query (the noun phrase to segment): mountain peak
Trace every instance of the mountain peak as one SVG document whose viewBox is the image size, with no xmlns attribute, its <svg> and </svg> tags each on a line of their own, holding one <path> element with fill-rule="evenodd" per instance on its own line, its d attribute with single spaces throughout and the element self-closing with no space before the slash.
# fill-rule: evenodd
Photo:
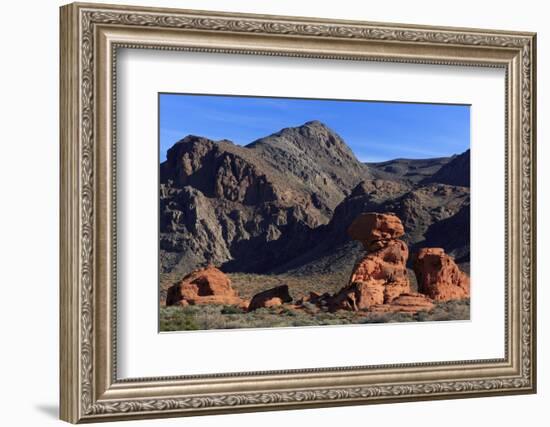
<svg viewBox="0 0 550 427">
<path fill-rule="evenodd" d="M 331 135 L 340 138 L 331 128 L 324 123 L 318 120 L 311 120 L 306 122 L 301 125 L 282 129 L 279 133 L 291 132 L 295 132 L 297 131 L 303 133 L 308 133 Z"/>
<path fill-rule="evenodd" d="M 181 143 L 186 143 L 200 141 L 211 141 L 209 138 L 202 136 L 192 134 L 188 134 L 183 138 L 176 142 L 176 144 Z"/>
<path fill-rule="evenodd" d="M 301 125 L 284 128 L 277 132 L 253 142 L 248 146 L 253 146 L 259 143 L 271 143 L 276 142 L 280 144 L 284 139 L 287 143 L 309 146 L 316 148 L 321 144 L 330 143 L 329 145 L 346 147 L 343 149 L 347 150 L 349 148 L 338 134 L 324 123 L 318 120 L 310 120 Z"/>
<path fill-rule="evenodd" d="M 317 120 L 310 120 L 298 126 L 284 128 L 277 132 L 266 137 L 257 140 L 246 146 L 246 147 L 262 154 L 272 160 L 277 157 L 277 161 L 294 161 L 298 158 L 314 163 L 313 169 L 317 169 L 318 166 L 323 165 L 322 169 L 329 170 L 339 175 L 333 168 L 352 168 L 348 172 L 352 174 L 365 172 L 366 167 L 358 161 L 350 148 L 338 134 L 321 121 Z"/>
<path fill-rule="evenodd" d="M 183 153 L 195 150 L 199 147 L 204 147 L 203 150 L 209 150 L 215 143 L 215 142 L 205 137 L 189 134 L 175 143 L 168 149 L 166 154 L 168 162 L 175 164 Z"/>
<path fill-rule="evenodd" d="M 306 122 L 301 126 L 298 127 L 306 127 L 304 126 L 313 127 L 321 127 L 327 129 L 329 129 L 327 125 L 322 122 L 318 120 L 311 120 Z"/>
</svg>

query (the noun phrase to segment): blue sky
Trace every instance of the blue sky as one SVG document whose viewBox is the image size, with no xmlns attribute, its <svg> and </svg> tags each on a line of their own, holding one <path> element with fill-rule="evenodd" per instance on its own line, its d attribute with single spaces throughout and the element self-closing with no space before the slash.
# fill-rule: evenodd
<svg viewBox="0 0 550 427">
<path fill-rule="evenodd" d="M 173 94 L 160 94 L 160 153 L 161 161 L 165 160 L 167 150 L 177 141 L 190 134 L 207 137 L 214 140 L 228 139 L 239 145 L 245 145 L 257 139 L 274 133 L 285 127 L 298 126 L 308 121 L 319 120 L 339 134 L 353 151 L 359 160 L 366 162 L 375 162 L 398 158 L 426 158 L 447 156 L 465 151 L 470 145 L 470 107 L 462 105 L 428 104 L 357 101 L 324 100 Z"/>
</svg>

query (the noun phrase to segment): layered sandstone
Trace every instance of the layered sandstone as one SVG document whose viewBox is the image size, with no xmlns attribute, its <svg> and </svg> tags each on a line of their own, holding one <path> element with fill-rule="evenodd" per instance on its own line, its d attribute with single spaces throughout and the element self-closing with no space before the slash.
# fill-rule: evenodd
<svg viewBox="0 0 550 427">
<path fill-rule="evenodd" d="M 378 313 L 395 312 L 416 313 L 422 311 L 429 311 L 434 308 L 434 301 L 425 295 L 418 293 L 404 293 L 394 299 L 391 303 L 372 306 L 369 311 Z"/>
<path fill-rule="evenodd" d="M 408 256 L 408 249 L 406 244 L 398 238 L 404 234 L 404 228 L 399 218 L 393 214 L 365 213 L 357 217 L 349 227 L 348 233 L 352 239 L 360 241 L 369 252 L 356 264 L 351 275 L 348 285 L 335 294 L 330 303 L 331 312 L 341 309 L 354 311 L 368 309 L 377 305 L 390 303 L 401 294 L 410 292 L 410 285 L 407 274 L 406 263 Z"/>
<path fill-rule="evenodd" d="M 230 279 L 222 272 L 214 266 L 210 265 L 204 269 L 196 270 L 187 275 L 178 283 L 169 288 L 167 294 L 166 305 L 180 305 L 184 306 L 188 305 L 211 304 L 236 305 L 243 306 L 243 301 L 238 295 L 237 291 L 232 288 Z"/>
<path fill-rule="evenodd" d="M 459 269 L 458 265 L 454 262 L 453 258 L 446 254 L 442 248 L 421 248 L 415 259 L 414 265 L 414 269 L 418 284 L 419 291 L 437 301 L 444 301 L 468 298 L 470 295 L 470 280 L 468 276 Z"/>
<path fill-rule="evenodd" d="M 390 213 L 380 214 L 382 213 L 363 213 L 356 217 L 347 230 L 348 235 L 353 239 L 362 243 L 366 250 L 379 249 L 377 242 L 384 241 L 394 240 L 404 235 L 405 231 L 400 219 L 396 216 Z"/>
</svg>

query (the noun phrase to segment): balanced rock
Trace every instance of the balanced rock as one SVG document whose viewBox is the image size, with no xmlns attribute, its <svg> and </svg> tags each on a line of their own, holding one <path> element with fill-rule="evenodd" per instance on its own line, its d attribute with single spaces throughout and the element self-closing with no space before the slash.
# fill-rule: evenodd
<svg viewBox="0 0 550 427">
<path fill-rule="evenodd" d="M 214 266 L 210 265 L 206 268 L 194 271 L 187 275 L 178 283 L 169 288 L 167 294 L 166 305 L 187 305 L 210 304 L 237 305 L 242 306 L 243 301 L 232 287 L 230 279 L 222 272 Z"/>
<path fill-rule="evenodd" d="M 404 235 L 404 228 L 399 218 L 392 214 L 365 213 L 356 218 L 348 229 L 348 233 L 352 239 L 361 241 L 365 247 L 371 250 L 355 266 L 350 278 L 348 285 L 335 294 L 330 305 L 330 311 L 341 309 L 354 311 L 368 309 L 372 306 L 389 303 L 402 294 L 410 291 L 410 285 L 407 273 L 406 264 L 408 253 L 407 245 L 402 241 L 395 238 Z"/>
<path fill-rule="evenodd" d="M 467 298 L 470 296 L 470 280 L 468 276 L 459 269 L 458 265 L 454 262 L 453 258 L 446 254 L 442 248 L 421 248 L 417 255 L 414 264 L 414 269 L 418 284 L 418 291 L 437 301 L 444 301 Z"/>
<path fill-rule="evenodd" d="M 289 293 L 288 286 L 286 285 L 282 285 L 261 292 L 253 296 L 248 307 L 248 312 L 253 311 L 260 308 L 267 308 L 281 305 L 284 303 L 288 303 L 292 302 L 292 298 Z"/>
<path fill-rule="evenodd" d="M 404 235 L 405 231 L 400 219 L 396 215 L 389 213 L 363 213 L 356 218 L 349 227 L 347 231 L 349 236 L 354 240 L 362 242 L 366 250 L 373 249 L 372 245 L 379 241 L 396 239 Z"/>
<path fill-rule="evenodd" d="M 372 306 L 391 302 L 400 295 L 410 291 L 410 285 L 407 274 L 406 263 L 408 256 L 408 250 L 406 244 L 399 240 L 389 240 L 384 247 L 366 255 L 357 263 L 350 278 L 349 284 L 334 296 L 331 306 L 332 310 L 342 309 L 355 311 L 364 309 L 368 309 Z"/>
</svg>

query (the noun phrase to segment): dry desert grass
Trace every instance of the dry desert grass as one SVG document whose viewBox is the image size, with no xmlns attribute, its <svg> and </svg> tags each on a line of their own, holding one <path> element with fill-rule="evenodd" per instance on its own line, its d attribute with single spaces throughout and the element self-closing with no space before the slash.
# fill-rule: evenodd
<svg viewBox="0 0 550 427">
<path fill-rule="evenodd" d="M 221 329 L 255 328 L 335 325 L 381 323 L 468 320 L 470 311 L 470 303 L 469 299 L 439 303 L 431 312 L 419 312 L 415 314 L 405 313 L 371 313 L 364 311 L 355 312 L 342 310 L 332 313 L 322 310 L 311 304 L 304 304 L 304 308 L 298 310 L 288 305 L 270 308 L 263 308 L 247 313 L 234 306 L 210 305 L 200 305 L 183 307 L 177 306 L 161 307 L 160 314 L 160 330 L 164 332 L 171 331 Z"/>
</svg>

